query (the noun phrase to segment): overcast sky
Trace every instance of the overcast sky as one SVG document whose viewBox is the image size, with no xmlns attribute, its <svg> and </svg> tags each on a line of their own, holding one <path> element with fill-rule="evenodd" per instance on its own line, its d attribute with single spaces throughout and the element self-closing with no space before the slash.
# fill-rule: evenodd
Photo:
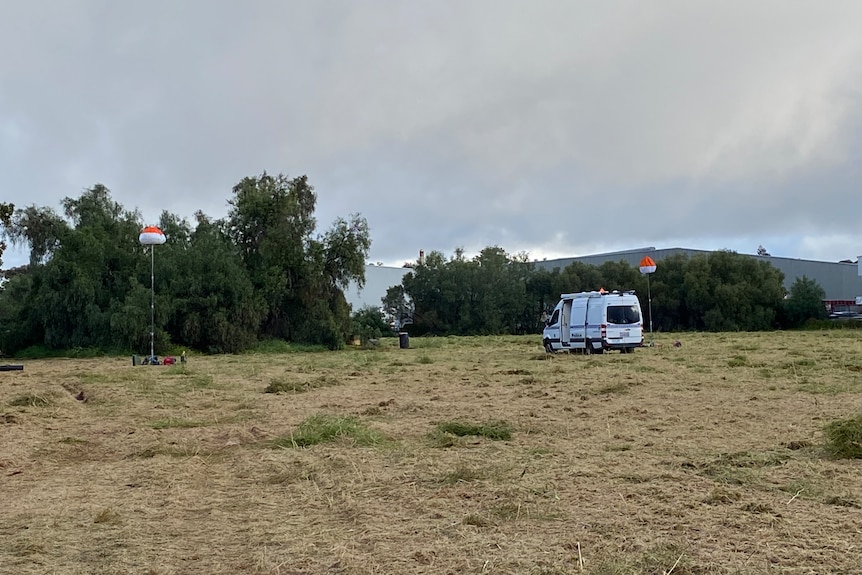
<svg viewBox="0 0 862 575">
<path fill-rule="evenodd" d="M 222 218 L 232 186 L 243 177 L 263 172 L 308 175 L 318 194 L 318 224 L 323 232 L 336 217 L 359 212 L 369 221 L 373 241 L 369 261 L 397 265 L 416 258 L 419 249 L 475 253 L 488 244 L 549 258 L 647 246 L 731 249 L 752 254 L 761 243 L 774 255 L 837 261 L 862 255 L 862 1 L 585 2 L 557 0 L 184 0 L 7 0 L 0 9 L 0 201 L 52 207 L 98 182 L 105 184 L 126 208 L 139 208 L 150 223 L 165 209 L 191 220 L 195 209 Z M 6 266 L 21 262 L 16 253 L 6 253 Z"/>
</svg>

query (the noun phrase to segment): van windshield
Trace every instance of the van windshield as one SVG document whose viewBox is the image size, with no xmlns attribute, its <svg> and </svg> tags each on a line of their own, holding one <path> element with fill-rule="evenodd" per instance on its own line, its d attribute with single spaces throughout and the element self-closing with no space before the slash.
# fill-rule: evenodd
<svg viewBox="0 0 862 575">
<path fill-rule="evenodd" d="M 640 322 L 640 313 L 637 305 L 625 305 L 623 306 L 609 306 L 607 309 L 607 322 L 610 324 L 632 324 Z"/>
</svg>

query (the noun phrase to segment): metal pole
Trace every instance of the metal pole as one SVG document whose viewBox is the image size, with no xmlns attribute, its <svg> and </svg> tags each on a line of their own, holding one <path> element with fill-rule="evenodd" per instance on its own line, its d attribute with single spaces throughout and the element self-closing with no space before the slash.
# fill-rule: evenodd
<svg viewBox="0 0 862 575">
<path fill-rule="evenodd" d="M 150 361 L 151 363 L 154 356 L 154 245 L 151 245 L 151 320 L 150 345 Z"/>
<path fill-rule="evenodd" d="M 648 299 L 649 313 L 650 335 L 650 347 L 654 347 L 653 330 L 653 322 L 651 304 L 651 296 L 650 283 L 649 276 L 652 274 L 646 274 L 648 281 Z"/>
</svg>

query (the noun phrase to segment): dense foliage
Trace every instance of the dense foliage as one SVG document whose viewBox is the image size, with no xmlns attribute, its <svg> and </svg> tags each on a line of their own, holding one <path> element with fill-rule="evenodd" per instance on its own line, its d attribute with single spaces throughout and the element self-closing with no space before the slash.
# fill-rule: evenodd
<svg viewBox="0 0 862 575">
<path fill-rule="evenodd" d="M 152 248 L 140 245 L 138 237 L 143 225 L 139 212 L 125 210 L 102 184 L 84 191 L 79 198 L 65 198 L 62 217 L 49 208 L 32 206 L 15 211 L 3 225 L 5 236 L 30 247 L 30 262 L 25 271 L 11 275 L 0 294 L 0 347 L 7 355 L 35 345 L 55 349 L 147 350 L 149 341 L 151 284 L 154 277 L 156 352 L 178 345 L 209 352 L 235 352 L 247 349 L 259 339 L 282 339 L 339 348 L 351 334 L 350 311 L 342 291 L 350 281 L 364 283 L 364 264 L 370 244 L 368 225 L 358 214 L 337 221 L 325 232 L 316 236 L 315 193 L 306 178 L 264 175 L 244 179 L 234 188 L 227 219 L 214 221 L 198 211 L 195 225 L 164 211 L 159 223 L 167 238 L 166 244 Z"/>
<path fill-rule="evenodd" d="M 812 320 L 826 320 L 827 312 L 823 304 L 825 293 L 821 286 L 814 280 L 803 275 L 792 283 L 789 295 L 785 304 L 785 310 L 784 319 L 786 324 L 791 327 L 800 327 Z"/>
<path fill-rule="evenodd" d="M 376 307 L 351 311 L 343 292 L 351 281 L 363 285 L 365 264 L 371 241 L 367 222 L 357 214 L 338 219 L 321 234 L 314 216 L 317 196 L 306 177 L 291 178 L 266 174 L 242 179 L 232 190 L 227 217 L 215 221 L 198 211 L 193 223 L 164 211 L 159 222 L 168 243 L 152 248 L 142 246 L 137 237 L 143 225 L 140 212 L 127 210 L 112 199 L 109 190 L 100 184 L 62 202 L 62 215 L 44 207 L 0 205 L 0 228 L 5 238 L 30 247 L 29 265 L 9 272 L 0 294 L 0 349 L 9 355 L 33 345 L 55 350 L 143 351 L 149 347 L 151 280 L 155 295 L 156 352 L 181 346 L 213 353 L 245 351 L 259 342 L 285 341 L 339 348 L 353 335 L 365 342 L 406 326 L 415 334 L 537 334 L 561 293 L 594 290 L 635 290 L 641 299 L 647 329 L 651 319 L 655 330 L 751 331 L 800 326 L 825 317 L 822 288 L 809 278 L 800 278 L 785 295 L 782 273 L 766 262 L 728 251 L 663 259 L 649 278 L 625 262 L 606 262 L 598 267 L 578 262 L 561 269 L 538 269 L 525 254 L 511 255 L 495 245 L 468 259 L 460 248 L 449 258 L 437 250 L 412 266 L 400 285 L 390 287 L 381 303 L 386 320 Z"/>
</svg>

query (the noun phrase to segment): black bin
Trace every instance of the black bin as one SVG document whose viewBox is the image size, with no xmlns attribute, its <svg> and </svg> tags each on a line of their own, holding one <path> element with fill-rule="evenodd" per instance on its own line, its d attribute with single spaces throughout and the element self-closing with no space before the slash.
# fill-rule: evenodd
<svg viewBox="0 0 862 575">
<path fill-rule="evenodd" d="M 399 348 L 404 349 L 409 348 L 409 334 L 406 332 L 399 332 Z"/>
</svg>

